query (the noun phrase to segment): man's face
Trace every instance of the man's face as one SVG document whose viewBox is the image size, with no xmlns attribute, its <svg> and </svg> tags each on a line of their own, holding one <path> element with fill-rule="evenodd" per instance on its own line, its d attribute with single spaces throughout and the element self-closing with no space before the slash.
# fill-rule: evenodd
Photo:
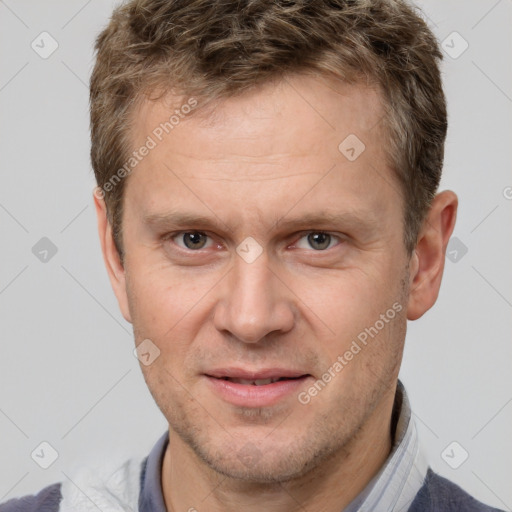
<svg viewBox="0 0 512 512">
<path fill-rule="evenodd" d="M 145 102 L 137 113 L 133 135 L 134 149 L 144 144 L 149 134 L 157 143 L 127 179 L 122 220 L 125 280 L 126 306 L 122 313 L 133 323 L 137 345 L 147 338 L 160 349 L 160 356 L 142 369 L 150 391 L 172 428 L 200 459 L 224 475 L 262 481 L 283 480 L 303 473 L 334 453 L 348 454 L 356 436 L 375 427 L 392 403 L 405 334 L 405 309 L 409 284 L 408 259 L 403 243 L 403 200 L 392 172 L 385 163 L 381 100 L 376 92 L 361 85 L 353 86 L 298 76 L 218 104 L 213 114 L 192 113 L 158 141 L 153 132 L 180 104 Z M 233 378 L 252 375 L 302 377 L 259 386 L 241 383 Z M 202 217 L 206 220 L 175 222 L 174 216 Z"/>
</svg>

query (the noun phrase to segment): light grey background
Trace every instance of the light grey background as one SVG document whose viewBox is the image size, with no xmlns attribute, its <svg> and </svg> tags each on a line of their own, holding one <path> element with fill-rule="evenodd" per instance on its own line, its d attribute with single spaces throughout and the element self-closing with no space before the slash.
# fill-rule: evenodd
<svg viewBox="0 0 512 512">
<path fill-rule="evenodd" d="M 103 267 L 91 194 L 94 182 L 89 160 L 88 105 L 88 80 L 92 65 L 92 43 L 99 30 L 105 25 L 116 2 L 106 0 L 40 1 L 0 1 L 0 156 L 1 167 L 0 210 L 1 255 L 0 274 L 1 355 L 0 364 L 0 501 L 40 490 L 43 486 L 66 479 L 75 467 L 147 453 L 167 426 L 146 387 L 134 353 L 131 326 L 122 319 Z M 401 377 L 407 387 L 427 457 L 433 468 L 462 486 L 480 500 L 510 511 L 512 506 L 512 438 L 510 434 L 512 415 L 512 274 L 511 270 L 512 162 L 512 0 L 437 1 L 420 2 L 430 25 L 452 56 L 446 55 L 443 70 L 449 106 L 449 129 L 442 189 L 453 188 L 461 199 L 455 235 L 460 241 L 449 248 L 457 262 L 447 260 L 444 281 L 437 305 L 420 320 L 410 323 Z M 30 454 L 45 440 L 57 450 L 59 458 L 45 471 L 35 463 Z M 59 43 L 56 52 L 43 60 L 30 45 L 45 30 Z M 58 252 L 46 262 L 39 261 L 31 249 L 42 237 L 50 238 Z M 470 457 L 457 469 L 452 469 L 440 455 L 453 440 L 459 444 L 445 452 L 452 465 L 460 461 L 465 449 Z M 452 58 L 463 49 L 466 40 L 470 47 L 457 58 Z"/>
</svg>

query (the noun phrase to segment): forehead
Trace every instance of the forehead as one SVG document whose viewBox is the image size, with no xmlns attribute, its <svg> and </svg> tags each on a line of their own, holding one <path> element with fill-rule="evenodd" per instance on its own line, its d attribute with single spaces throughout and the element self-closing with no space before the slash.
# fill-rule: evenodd
<svg viewBox="0 0 512 512">
<path fill-rule="evenodd" d="M 281 80 L 263 84 L 249 91 L 232 96 L 209 100 L 181 95 L 165 94 L 157 101 L 145 99 L 141 101 L 133 115 L 131 142 L 135 148 L 150 134 L 162 135 L 165 141 L 156 141 L 170 144 L 192 123 L 193 131 L 207 143 L 201 146 L 201 151 L 217 150 L 223 144 L 243 140 L 246 156 L 270 155 L 285 152 L 290 144 L 297 153 L 297 139 L 301 140 L 302 152 L 306 152 L 322 138 L 326 150 L 331 138 L 336 142 L 340 137 L 352 133 L 370 143 L 369 132 L 378 133 L 382 131 L 383 107 L 380 91 L 375 87 L 359 82 L 352 85 L 326 75 L 299 75 L 284 76 Z M 181 145 L 179 150 L 184 150 L 193 144 Z M 192 98 L 197 106 L 189 108 Z"/>
<path fill-rule="evenodd" d="M 319 206 L 335 206 L 344 210 L 373 212 L 375 216 L 382 214 L 387 194 L 395 194 L 397 190 L 385 190 L 393 180 L 386 164 L 382 123 L 383 108 L 379 91 L 362 84 L 347 84 L 330 79 L 298 75 L 273 84 L 267 84 L 250 92 L 216 101 L 204 107 L 197 97 L 197 107 L 192 111 L 182 106 L 190 104 L 190 98 L 167 96 L 160 100 L 143 102 L 135 113 L 132 138 L 134 148 L 141 147 L 150 136 L 156 144 L 129 177 L 126 195 L 150 216 L 167 210 L 190 206 L 191 200 L 203 215 L 219 212 L 239 223 L 253 215 L 254 219 L 280 218 L 295 205 L 314 215 Z"/>
</svg>

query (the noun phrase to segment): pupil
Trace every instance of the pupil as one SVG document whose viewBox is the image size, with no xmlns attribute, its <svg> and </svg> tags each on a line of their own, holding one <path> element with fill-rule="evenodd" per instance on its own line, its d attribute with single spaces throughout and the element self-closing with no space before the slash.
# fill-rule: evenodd
<svg viewBox="0 0 512 512">
<path fill-rule="evenodd" d="M 205 243 L 201 244 L 201 240 L 200 237 L 205 236 L 201 233 L 186 233 L 184 234 L 185 240 L 185 245 L 189 248 L 201 248 L 204 244 Z M 186 242 L 189 240 L 193 240 L 190 244 Z"/>
<path fill-rule="evenodd" d="M 324 249 L 329 246 L 330 239 L 330 235 L 325 233 L 313 233 L 308 236 L 309 242 L 313 244 L 312 245 L 316 244 L 320 244 L 320 249 Z"/>
</svg>

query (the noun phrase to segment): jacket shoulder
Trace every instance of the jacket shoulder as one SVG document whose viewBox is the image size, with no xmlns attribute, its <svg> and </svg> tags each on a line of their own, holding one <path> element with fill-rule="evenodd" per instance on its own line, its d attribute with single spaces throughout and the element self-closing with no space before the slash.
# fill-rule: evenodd
<svg viewBox="0 0 512 512">
<path fill-rule="evenodd" d="M 61 483 L 55 483 L 44 488 L 35 495 L 29 495 L 18 498 L 14 498 L 4 503 L 0 504 L 0 512 L 58 512 L 62 498 L 61 489 Z"/>
<path fill-rule="evenodd" d="M 407 512 L 425 512 L 429 511 L 436 512 L 504 512 L 503 510 L 497 509 L 486 505 L 474 498 L 458 485 L 434 472 L 431 468 L 429 468 L 423 484 Z"/>
</svg>

